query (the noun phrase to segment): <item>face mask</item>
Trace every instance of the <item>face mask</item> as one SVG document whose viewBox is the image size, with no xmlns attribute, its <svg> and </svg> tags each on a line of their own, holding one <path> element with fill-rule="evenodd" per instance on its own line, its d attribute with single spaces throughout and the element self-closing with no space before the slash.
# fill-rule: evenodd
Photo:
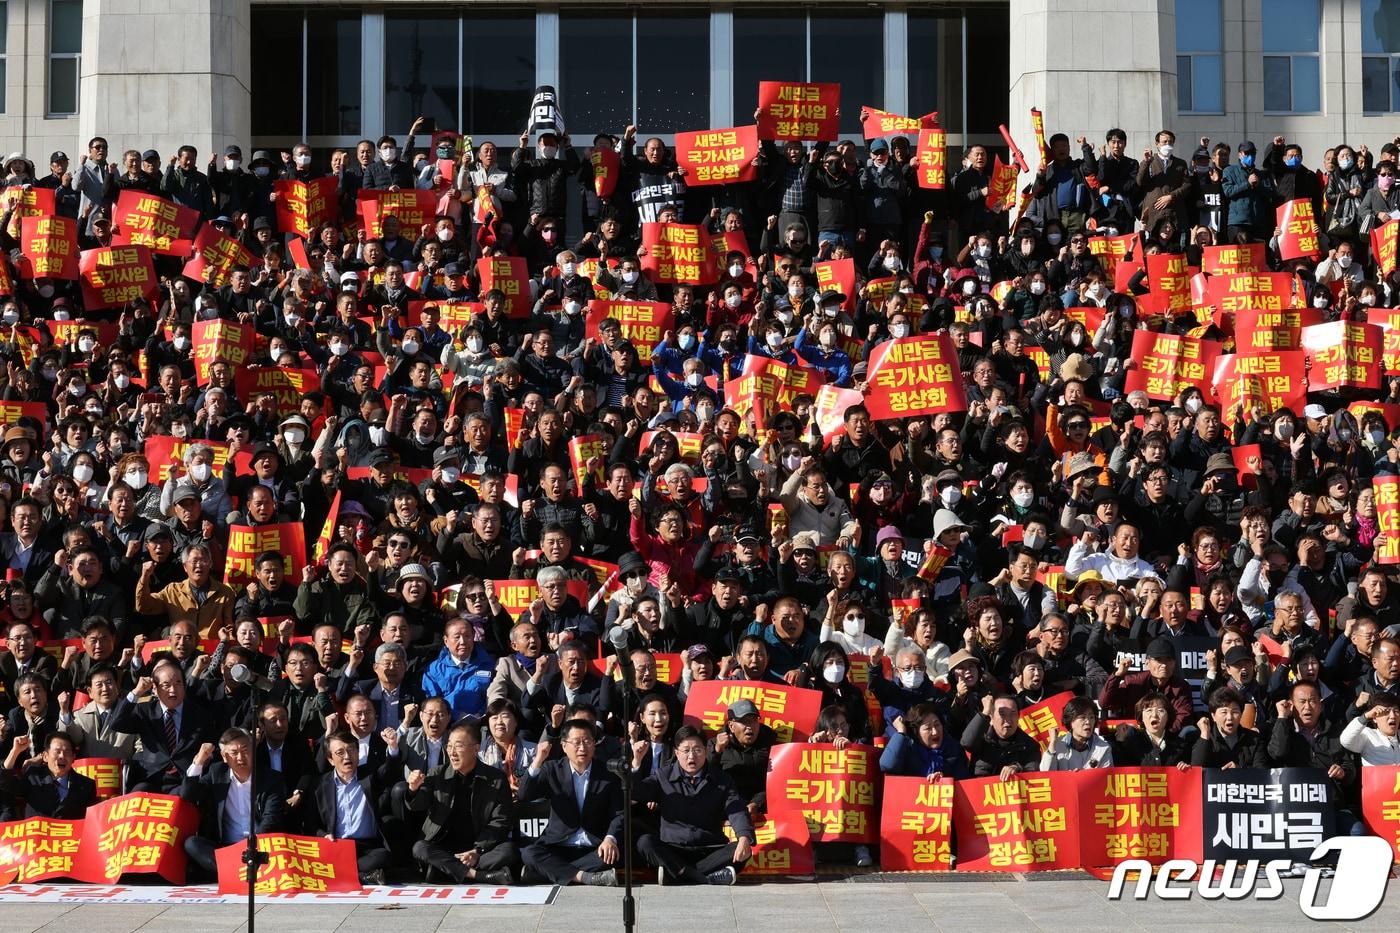
<svg viewBox="0 0 1400 933">
<path fill-rule="evenodd" d="M 907 324 L 900 323 L 891 325 L 890 330 L 891 336 L 896 339 L 900 339 L 908 336 L 909 328 Z"/>
<path fill-rule="evenodd" d="M 13 309 L 8 309 L 3 312 L 3 320 L 5 324 L 14 324 L 18 322 L 19 318 L 18 310 Z"/>
<path fill-rule="evenodd" d="M 1344 444 L 1349 444 L 1353 440 L 1354 432 L 1350 429 L 1344 428 L 1337 431 L 1338 440 Z"/>
<path fill-rule="evenodd" d="M 561 266 L 561 274 L 566 277 L 571 277 L 576 273 L 577 265 L 573 262 L 564 262 Z"/>
<path fill-rule="evenodd" d="M 239 170 L 241 166 L 241 162 L 232 158 L 226 159 L 224 163 L 226 171 L 235 172 Z"/>
<path fill-rule="evenodd" d="M 1076 331 L 1071 334 L 1070 340 L 1072 345 L 1077 347 L 1082 345 L 1084 341 L 1084 333 Z"/>
<path fill-rule="evenodd" d="M 957 504 L 962 498 L 963 494 L 962 489 L 955 485 L 951 485 L 940 490 L 939 497 L 943 504 L 950 508 Z"/>
<path fill-rule="evenodd" d="M 190 476 L 197 482 L 202 483 L 208 480 L 213 470 L 209 464 L 202 462 L 194 463 L 190 468 Z"/>
<path fill-rule="evenodd" d="M 129 486 L 138 491 L 145 488 L 148 482 L 148 474 L 143 471 L 128 471 L 124 476 L 124 480 Z"/>
<path fill-rule="evenodd" d="M 576 316 L 582 311 L 581 306 L 578 301 L 572 299 L 564 303 L 564 309 L 567 316 Z"/>
<path fill-rule="evenodd" d="M 1039 550 L 1045 543 L 1045 536 L 1037 534 L 1027 534 L 1023 535 L 1023 545 L 1032 550 Z"/>
<path fill-rule="evenodd" d="M 542 145 L 537 148 L 539 158 L 544 159 L 551 159 L 555 157 L 558 150 L 557 146 L 544 146 Z"/>
<path fill-rule="evenodd" d="M 792 311 L 788 309 L 778 309 L 776 315 L 781 322 L 785 325 L 791 322 L 794 316 Z"/>
<path fill-rule="evenodd" d="M 1393 175 L 1384 175 L 1377 178 L 1377 185 L 1381 191 L 1388 191 L 1392 188 L 1395 179 Z"/>
<path fill-rule="evenodd" d="M 641 594 L 645 589 L 647 581 L 646 577 L 638 574 L 635 574 L 628 577 L 626 581 L 626 588 L 628 592 L 634 596 Z"/>
<path fill-rule="evenodd" d="M 310 165 L 312 161 L 312 157 L 308 154 L 296 155 L 294 161 L 297 166 L 304 168 Z"/>
<path fill-rule="evenodd" d="M 297 429 L 283 431 L 283 439 L 290 445 L 296 446 L 301 444 L 305 438 L 305 432 Z"/>
<path fill-rule="evenodd" d="M 456 467 L 444 467 L 441 473 L 443 482 L 448 485 L 455 484 L 460 477 L 460 469 Z"/>
<path fill-rule="evenodd" d="M 1192 396 L 1185 401 L 1185 406 L 1188 412 L 1192 414 L 1198 413 L 1202 406 L 1202 400 L 1198 397 Z"/>
<path fill-rule="evenodd" d="M 1267 573 L 1267 577 L 1272 587 L 1276 588 L 1280 585 L 1285 582 L 1288 574 L 1287 570 L 1276 570 L 1270 569 Z"/>
<path fill-rule="evenodd" d="M 453 230 L 444 228 L 437 230 L 437 238 L 440 242 L 445 243 L 451 242 L 455 235 Z"/>
<path fill-rule="evenodd" d="M 971 296 L 977 293 L 978 285 L 976 281 L 967 281 L 962 287 L 962 291 L 965 296 Z"/>
<path fill-rule="evenodd" d="M 1102 235 L 1109 237 L 1117 236 L 1119 231 L 1115 228 L 1110 226 L 1108 227 L 1101 228 Z"/>
<path fill-rule="evenodd" d="M 713 408 L 710 406 L 704 406 L 702 407 L 697 407 L 696 412 L 697 419 L 702 423 L 707 422 L 713 415 Z"/>
<path fill-rule="evenodd" d="M 171 425 L 171 433 L 173 437 L 183 439 L 187 437 L 189 429 L 187 424 L 181 423 L 177 423 Z"/>
<path fill-rule="evenodd" d="M 802 296 L 804 292 L 804 287 L 800 285 L 789 286 L 788 295 L 794 298 L 798 298 Z"/>
<path fill-rule="evenodd" d="M 348 351 L 348 346 L 342 342 L 334 342 L 329 345 L 331 353 L 338 357 L 344 356 Z"/>
<path fill-rule="evenodd" d="M 68 388 L 68 392 L 72 397 L 79 398 L 86 394 L 87 390 L 86 384 L 80 383 L 70 384 Z"/>
<path fill-rule="evenodd" d="M 375 446 L 383 446 L 386 439 L 386 432 L 384 427 L 376 425 L 369 428 L 368 435 L 371 443 Z"/>
<path fill-rule="evenodd" d="M 92 466 L 85 463 L 76 465 L 73 470 L 73 478 L 80 484 L 88 483 L 93 477 L 94 471 Z"/>
<path fill-rule="evenodd" d="M 113 439 L 108 445 L 110 452 L 115 456 L 120 456 L 124 451 L 124 443 L 119 439 Z"/>
<path fill-rule="evenodd" d="M 980 245 L 975 249 L 974 253 L 977 258 L 984 259 L 990 258 L 992 251 L 990 246 L 986 245 Z"/>
<path fill-rule="evenodd" d="M 103 410 L 100 404 L 98 405 L 94 405 L 86 407 L 86 414 L 92 418 L 99 418 L 103 415 Z"/>
<path fill-rule="evenodd" d="M 1282 440 L 1288 440 L 1293 434 L 1294 425 L 1291 422 L 1282 421 L 1275 423 L 1274 430 L 1275 436 Z"/>
<path fill-rule="evenodd" d="M 1312 306 L 1317 309 L 1326 309 L 1330 304 L 1329 298 L 1323 297 L 1315 297 L 1312 302 Z"/>
<path fill-rule="evenodd" d="M 823 667 L 823 677 L 825 681 L 833 685 L 839 683 L 844 679 L 845 673 L 845 669 L 843 665 L 837 664 Z"/>
<path fill-rule="evenodd" d="M 744 269 L 742 264 L 735 263 L 730 265 L 728 268 L 728 272 L 731 278 L 737 278 L 743 275 Z"/>
<path fill-rule="evenodd" d="M 431 443 L 434 440 L 435 434 L 427 434 L 420 432 L 415 432 L 415 439 L 421 444 L 426 445 Z"/>
<path fill-rule="evenodd" d="M 720 345 L 723 350 L 728 353 L 734 353 L 738 348 L 738 343 L 736 338 L 730 337 L 725 337 L 720 339 Z"/>
<path fill-rule="evenodd" d="M 842 629 L 845 634 L 852 637 L 858 637 L 864 633 L 866 621 L 864 616 L 854 616 L 848 615 L 843 620 L 842 625 Z"/>
<path fill-rule="evenodd" d="M 1032 504 L 1034 496 L 1033 492 L 1017 492 L 1012 494 L 1011 499 L 1016 506 L 1023 509 L 1027 508 Z"/>
<path fill-rule="evenodd" d="M 1359 301 L 1362 305 L 1367 307 L 1374 306 L 1376 302 L 1376 298 L 1374 294 L 1367 293 L 1360 296 Z"/>
<path fill-rule="evenodd" d="M 765 336 L 765 340 L 767 345 L 772 348 L 777 348 L 782 344 L 783 338 L 783 334 L 776 332 L 768 332 Z"/>
<path fill-rule="evenodd" d="M 484 345 L 483 339 L 479 337 L 471 337 L 466 340 L 466 347 L 470 353 L 478 353 L 482 352 Z"/>
<path fill-rule="evenodd" d="M 259 166 L 254 169 L 255 175 L 260 178 L 265 178 L 269 176 L 271 171 L 270 167 L 266 166 Z"/>
<path fill-rule="evenodd" d="M 1339 254 L 1337 258 L 1337 263 L 1341 268 L 1346 269 L 1350 267 L 1352 263 L 1352 256 L 1349 254 Z"/>
<path fill-rule="evenodd" d="M 725 305 L 731 309 L 737 309 L 742 304 L 742 297 L 738 294 L 731 294 L 725 297 Z"/>
<path fill-rule="evenodd" d="M 1294 168 L 1298 167 L 1301 161 L 1299 157 L 1291 156 L 1284 160 L 1285 167 Z"/>
<path fill-rule="evenodd" d="M 925 677 L 924 671 L 916 669 L 911 670 L 902 670 L 898 672 L 898 677 L 901 685 L 906 689 L 912 690 L 918 688 L 923 684 Z"/>
<path fill-rule="evenodd" d="M 831 304 L 823 307 L 823 312 L 826 317 L 831 318 L 837 317 L 840 311 L 840 306 L 836 304 Z"/>
<path fill-rule="evenodd" d="M 414 340 L 406 340 L 402 342 L 401 347 L 405 355 L 412 356 L 416 354 L 420 348 L 420 344 Z"/>
<path fill-rule="evenodd" d="M 1062 241 L 1062 234 L 1056 233 L 1049 233 L 1047 236 L 1047 242 L 1052 246 L 1058 246 Z"/>
<path fill-rule="evenodd" d="M 688 333 L 684 333 L 679 336 L 678 341 L 681 350 L 688 351 L 695 346 L 696 340 L 693 334 Z"/>
<path fill-rule="evenodd" d="M 81 352 L 87 353 L 91 352 L 95 345 L 95 341 L 91 338 L 87 337 L 79 338 L 78 345 Z"/>
<path fill-rule="evenodd" d="M 1344 171 L 1350 170 L 1354 164 L 1353 160 L 1349 159 L 1339 159 L 1337 163 L 1338 168 Z"/>
<path fill-rule="evenodd" d="M 703 384 L 703 378 L 701 374 L 697 372 L 692 372 L 685 375 L 685 384 L 692 389 L 697 388 Z"/>
<path fill-rule="evenodd" d="M 1254 163 L 1254 155 L 1250 154 L 1245 154 L 1240 156 L 1240 164 L 1245 167 L 1252 167 Z"/>
<path fill-rule="evenodd" d="M 1045 291 L 1045 283 L 1040 281 L 1033 281 L 1030 286 L 1030 292 L 1034 295 L 1042 295 Z"/>
<path fill-rule="evenodd" d="M 385 162 L 392 162 L 396 160 L 398 156 L 398 151 L 396 147 L 385 146 L 380 149 L 381 159 Z"/>
<path fill-rule="evenodd" d="M 912 286 L 904 286 L 899 289 L 899 293 L 905 295 L 910 295 L 914 294 L 914 290 Z"/>
<path fill-rule="evenodd" d="M 801 456 L 794 454 L 783 456 L 782 461 L 784 468 L 790 471 L 795 471 L 801 465 Z"/>
<path fill-rule="evenodd" d="M 835 336 L 831 331 L 827 331 L 820 334 L 819 341 L 822 347 L 829 348 L 833 347 L 835 344 Z"/>
<path fill-rule="evenodd" d="M 638 278 L 638 272 L 631 270 L 629 270 L 622 273 L 622 279 L 625 284 L 630 285 L 635 284 Z"/>
<path fill-rule="evenodd" d="M 882 263 L 883 267 L 890 272 L 895 272 L 899 270 L 901 266 L 901 262 L 899 258 L 895 256 L 886 256 Z"/>
<path fill-rule="evenodd" d="M 1159 154 L 1163 160 L 1171 159 L 1170 158 L 1174 150 L 1172 144 L 1160 145 L 1158 149 Z"/>
<path fill-rule="evenodd" d="M 1370 441 L 1376 446 L 1382 445 L 1386 439 L 1386 432 L 1379 429 L 1372 429 L 1369 433 Z"/>
<path fill-rule="evenodd" d="M 53 381 L 57 379 L 58 371 L 56 367 L 46 367 L 42 369 L 42 374 L 45 379 L 49 381 Z"/>
<path fill-rule="evenodd" d="M 182 352 L 189 348 L 189 338 L 182 335 L 178 335 L 172 339 L 172 344 L 175 349 Z"/>
<path fill-rule="evenodd" d="M 130 377 L 124 374 L 119 374 L 113 377 L 115 386 L 119 389 L 123 390 L 129 387 L 130 383 Z"/>
</svg>

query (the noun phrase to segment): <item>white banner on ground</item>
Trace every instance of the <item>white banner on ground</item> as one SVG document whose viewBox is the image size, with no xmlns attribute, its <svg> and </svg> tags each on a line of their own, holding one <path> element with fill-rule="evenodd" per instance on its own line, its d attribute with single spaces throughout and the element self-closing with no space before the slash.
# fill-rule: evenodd
<svg viewBox="0 0 1400 933">
<path fill-rule="evenodd" d="M 302 892 L 256 897 L 257 903 L 267 905 L 296 905 L 331 903 L 377 905 L 549 905 L 558 889 L 552 886 L 515 887 L 449 886 L 387 886 L 365 887 L 356 893 L 322 894 Z M 0 903 L 135 904 L 212 904 L 233 905 L 246 903 L 246 895 L 219 895 L 217 885 L 160 886 L 37 884 L 0 885 Z"/>
</svg>

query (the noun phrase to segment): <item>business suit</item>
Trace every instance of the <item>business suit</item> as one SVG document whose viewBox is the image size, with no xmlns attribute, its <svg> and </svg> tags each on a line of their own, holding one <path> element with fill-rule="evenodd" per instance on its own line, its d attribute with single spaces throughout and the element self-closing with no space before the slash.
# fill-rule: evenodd
<svg viewBox="0 0 1400 933">
<path fill-rule="evenodd" d="M 216 874 L 215 851 L 222 846 L 242 841 L 236 838 L 227 838 L 225 832 L 227 800 L 233 781 L 231 769 L 222 762 L 212 762 L 200 777 L 186 776 L 179 789 L 179 796 L 196 806 L 201 813 L 201 822 L 197 833 L 187 838 L 184 845 L 187 855 L 209 874 Z M 278 772 L 260 770 L 256 777 L 256 798 L 250 802 L 250 822 L 257 834 L 279 832 L 287 830 L 285 800 L 288 793 Z"/>
<path fill-rule="evenodd" d="M 137 738 L 134 734 L 119 732 L 112 726 L 112 717 L 115 707 L 109 711 L 105 723 L 100 722 L 97 703 L 90 703 L 73 713 L 73 720 L 66 728 L 67 733 L 80 751 L 82 757 L 113 758 L 125 761 L 133 757 L 137 748 Z"/>
<path fill-rule="evenodd" d="M 658 832 L 643 834 L 638 841 L 638 849 L 651 865 L 664 869 L 670 876 L 693 883 L 705 883 L 707 874 L 729 867 L 740 868 L 734 858 L 736 843 L 728 841 L 723 832 L 725 821 L 730 824 L 737 836 L 756 841 L 745 801 L 738 793 L 731 779 L 722 771 L 703 768 L 693 778 L 683 772 L 678 762 L 673 761 L 633 786 L 636 802 L 657 804 L 660 823 Z"/>
<path fill-rule="evenodd" d="M 26 770 L 17 778 L 7 772 L 5 778 L 5 786 L 0 795 L 10 799 L 22 797 L 26 803 L 29 816 L 42 816 L 59 819 L 82 819 L 88 807 L 97 803 L 97 790 L 95 781 L 71 769 L 67 776 L 67 794 L 60 799 L 58 779 L 45 767 L 37 765 Z M 9 807 L 0 807 L 0 819 L 13 820 L 27 815 L 20 812 L 8 813 Z"/>
<path fill-rule="evenodd" d="M 434 765 L 429 763 L 429 739 L 421 726 L 411 726 L 401 734 L 399 745 L 405 780 L 415 769 L 426 773 L 446 762 L 445 746 L 447 735 L 443 734 L 438 741 L 437 761 Z"/>
<path fill-rule="evenodd" d="M 519 863 L 519 855 L 511 839 L 511 795 L 502 772 L 485 764 L 475 763 L 472 772 L 461 775 L 447 763 L 429 771 L 420 789 L 407 793 L 406 804 L 409 811 L 426 813 L 421 828 L 421 838 L 411 848 L 414 858 L 444 872 L 460 883 L 468 880 L 467 867 L 456 856 L 456 852 L 475 850 L 479 853 L 475 868 L 478 874 L 508 869 Z M 470 792 L 470 827 L 463 827 L 454 811 L 459 795 L 465 791 Z"/>
<path fill-rule="evenodd" d="M 386 781 L 380 770 L 366 774 L 362 771 L 357 779 L 364 796 L 366 804 L 373 816 L 376 831 L 370 836 L 353 839 L 356 847 L 357 869 L 361 877 L 371 872 L 381 871 L 390 864 L 391 858 L 385 834 L 384 817 L 387 802 Z M 336 771 L 332 770 L 320 778 L 314 789 L 314 805 L 307 814 L 311 834 L 336 837 L 337 821 Z"/>
<path fill-rule="evenodd" d="M 58 731 L 58 725 L 56 705 L 50 702 L 42 715 L 38 720 L 31 722 L 23 708 L 17 707 L 11 710 L 6 718 L 7 728 L 4 738 L 0 742 L 0 760 L 7 756 L 12 748 L 16 735 L 28 735 L 30 739 L 29 757 L 36 756 L 43 751 L 46 738 L 51 732 Z"/>
<path fill-rule="evenodd" d="M 385 711 L 388 701 L 383 688 L 377 678 L 355 679 L 348 670 L 338 684 L 337 702 L 343 705 L 353 695 L 363 695 L 369 698 L 375 707 L 376 721 L 380 726 L 391 725 L 397 727 L 404 719 L 404 705 L 415 704 L 421 709 L 424 702 L 424 695 L 420 691 L 410 685 L 406 680 L 399 685 L 393 706 L 397 715 L 393 718 L 386 718 Z"/>
<path fill-rule="evenodd" d="M 521 852 L 525 864 L 554 884 L 567 884 L 573 881 L 577 872 L 599 872 L 609 869 L 597 853 L 597 847 L 605 837 L 621 839 L 623 799 L 620 778 L 608 771 L 604 760 L 596 759 L 590 765 L 582 810 L 578 805 L 572 777 L 573 769 L 569 760 L 547 761 L 536 774 L 528 774 L 519 786 L 519 801 L 549 800 L 550 816 L 545 829 L 536 842 Z M 590 844 L 581 846 L 572 843 L 580 829 L 590 837 Z"/>
<path fill-rule="evenodd" d="M 304 689 L 296 686 L 289 680 L 280 680 L 275 683 L 272 690 L 267 694 L 266 701 L 279 703 L 287 707 L 292 735 L 314 740 L 318 740 L 325 733 L 325 718 L 336 711 L 330 691 L 320 692 L 312 685 Z"/>
<path fill-rule="evenodd" d="M 368 754 L 360 757 L 358 771 L 361 776 L 374 772 L 385 770 L 386 763 L 389 759 L 387 744 L 377 730 L 368 736 Z M 328 749 L 327 740 L 323 737 L 317 746 L 315 756 L 317 767 L 322 773 L 328 773 L 332 768 L 327 755 Z M 399 758 L 395 758 L 393 763 L 397 764 Z M 386 771 L 388 775 L 394 771 Z"/>
<path fill-rule="evenodd" d="M 43 676 L 52 694 L 55 679 L 59 676 L 60 670 L 57 659 L 42 649 L 35 648 L 33 656 L 27 662 L 25 671 L 21 672 L 19 663 L 15 657 L 8 652 L 0 654 L 0 680 L 3 684 L 5 692 L 8 698 L 7 702 L 12 703 L 15 695 L 15 682 L 22 673 L 27 672 L 37 673 Z"/>
<path fill-rule="evenodd" d="M 548 723 L 552 706 L 581 702 L 591 704 L 598 713 L 598 723 L 607 730 L 611 711 L 616 707 L 614 683 L 610 678 L 606 679 L 590 669 L 571 698 L 565 686 L 561 673 L 555 672 L 548 676 L 540 689 L 529 695 L 529 706 L 535 713 L 534 723 Z"/>
<path fill-rule="evenodd" d="M 118 702 L 109 721 L 110 726 L 118 731 L 136 734 L 142 748 L 131 760 L 127 781 L 129 790 L 171 793 L 182 783 L 185 774 L 202 744 L 216 741 L 219 730 L 210 712 L 187 695 L 182 705 L 178 723 L 175 747 L 168 749 L 164 725 L 164 707 L 157 701 L 131 703 L 129 694 Z"/>
</svg>

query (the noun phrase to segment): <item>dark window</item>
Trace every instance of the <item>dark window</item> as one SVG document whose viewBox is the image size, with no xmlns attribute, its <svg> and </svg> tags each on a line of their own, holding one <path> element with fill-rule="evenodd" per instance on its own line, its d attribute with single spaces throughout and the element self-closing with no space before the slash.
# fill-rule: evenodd
<svg viewBox="0 0 1400 933">
<path fill-rule="evenodd" d="M 307 17 L 307 44 L 310 66 L 307 71 L 307 135 L 357 135 L 361 133 L 361 18 L 359 13 L 316 12 Z"/>
<path fill-rule="evenodd" d="M 463 98 L 462 133 L 516 135 L 523 127 L 535 86 L 535 20 L 533 14 L 492 17 L 468 17 L 464 23 L 464 60 L 462 64 Z M 566 120 L 571 114 L 565 109 Z"/>
<path fill-rule="evenodd" d="M 252 133 L 259 136 L 300 136 L 302 128 L 302 98 L 303 18 L 299 13 L 290 15 L 284 8 L 254 6 L 251 11 L 250 30 L 250 49 L 252 61 L 261 65 L 251 68 Z"/>
<path fill-rule="evenodd" d="M 457 122 L 459 77 L 458 58 L 458 16 L 413 17 L 385 15 L 386 67 L 385 134 L 402 139 L 417 116 L 431 117 L 439 126 L 450 127 Z M 427 139 L 417 141 L 426 145 Z"/>
<path fill-rule="evenodd" d="M 560 61 L 561 87 L 557 88 L 567 129 L 575 141 L 590 140 L 598 131 L 618 134 L 633 121 L 632 100 L 632 68 L 627 64 L 632 58 L 632 20 L 630 16 L 607 16 L 567 13 L 560 16 Z M 707 68 L 701 72 L 701 81 L 708 72 Z M 522 110 L 521 123 L 526 114 Z"/>
<path fill-rule="evenodd" d="M 708 67 L 710 58 L 709 17 L 702 15 L 651 15 L 639 13 L 636 22 L 636 100 L 637 123 L 644 133 L 669 133 L 710 127 Z M 749 122 L 736 114 L 735 119 L 741 125 Z"/>
</svg>

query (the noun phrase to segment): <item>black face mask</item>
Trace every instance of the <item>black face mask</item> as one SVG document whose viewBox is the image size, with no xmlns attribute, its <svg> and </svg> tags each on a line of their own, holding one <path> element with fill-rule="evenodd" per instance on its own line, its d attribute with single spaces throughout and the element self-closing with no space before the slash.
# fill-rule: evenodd
<svg viewBox="0 0 1400 933">
<path fill-rule="evenodd" d="M 1267 577 L 1272 587 L 1277 587 L 1283 583 L 1287 578 L 1288 574 L 1288 570 L 1278 570 L 1270 569 L 1267 573 Z"/>
</svg>

